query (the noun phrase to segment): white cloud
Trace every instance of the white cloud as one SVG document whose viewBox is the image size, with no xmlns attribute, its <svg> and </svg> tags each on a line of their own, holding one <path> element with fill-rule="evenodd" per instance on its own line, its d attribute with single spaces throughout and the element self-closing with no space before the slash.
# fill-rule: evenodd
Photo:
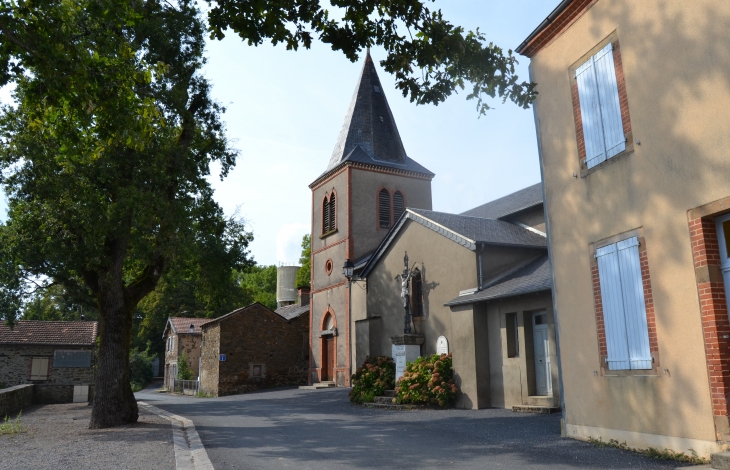
<svg viewBox="0 0 730 470">
<path fill-rule="evenodd" d="M 304 235 L 310 232 L 310 226 L 300 223 L 294 223 L 290 224 L 285 224 L 280 227 L 276 236 L 276 250 L 278 263 L 293 263 L 297 262 L 301 254 L 301 242 Z"/>
</svg>

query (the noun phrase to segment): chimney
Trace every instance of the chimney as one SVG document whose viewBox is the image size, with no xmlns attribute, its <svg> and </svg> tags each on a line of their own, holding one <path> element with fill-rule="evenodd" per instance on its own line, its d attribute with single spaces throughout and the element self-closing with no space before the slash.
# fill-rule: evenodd
<svg viewBox="0 0 730 470">
<path fill-rule="evenodd" d="M 308 287 L 303 287 L 298 289 L 298 297 L 299 305 L 302 306 L 307 305 L 309 304 L 310 292 L 310 288 Z"/>
</svg>

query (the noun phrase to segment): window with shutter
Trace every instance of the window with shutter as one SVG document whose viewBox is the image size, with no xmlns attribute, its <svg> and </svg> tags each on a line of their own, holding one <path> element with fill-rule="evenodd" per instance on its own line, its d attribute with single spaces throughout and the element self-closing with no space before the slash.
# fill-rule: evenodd
<svg viewBox="0 0 730 470">
<path fill-rule="evenodd" d="M 586 155 L 586 168 L 591 168 L 606 160 L 618 154 L 626 149 L 626 139 L 624 134 L 616 72 L 613 55 L 613 46 L 611 42 L 596 54 L 591 57 L 577 69 L 575 77 L 577 82 L 578 92 Z"/>
<path fill-rule="evenodd" d="M 48 374 L 49 358 L 45 357 L 42 358 L 34 357 L 31 363 L 31 375 L 30 380 L 48 380 Z"/>
<path fill-rule="evenodd" d="M 400 191 L 396 191 L 393 196 L 393 218 L 394 222 L 400 218 L 405 209 L 405 204 L 403 195 Z"/>
<path fill-rule="evenodd" d="M 379 228 L 386 229 L 390 228 L 391 213 L 390 206 L 390 195 L 387 189 L 383 188 L 379 193 Z"/>
<path fill-rule="evenodd" d="M 329 198 L 325 197 L 323 201 L 322 218 L 322 235 L 329 233 L 330 229 L 329 227 L 330 215 L 330 211 Z"/>
<path fill-rule="evenodd" d="M 333 192 L 330 197 L 329 206 L 329 231 L 333 231 L 336 230 L 336 194 Z"/>
<path fill-rule="evenodd" d="M 412 297 L 411 302 L 412 312 L 412 316 L 417 317 L 423 316 L 423 302 L 422 281 L 422 277 L 420 271 L 416 267 L 414 270 L 414 274 L 411 280 L 411 287 Z"/>
<path fill-rule="evenodd" d="M 652 365 L 640 262 L 638 248 L 639 244 L 637 236 L 600 248 L 596 252 L 598 266 L 608 357 L 608 370 L 651 369 Z"/>
</svg>

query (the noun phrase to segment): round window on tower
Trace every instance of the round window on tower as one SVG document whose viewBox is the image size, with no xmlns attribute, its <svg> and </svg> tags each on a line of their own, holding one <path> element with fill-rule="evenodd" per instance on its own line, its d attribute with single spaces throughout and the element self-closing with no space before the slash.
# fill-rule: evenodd
<svg viewBox="0 0 730 470">
<path fill-rule="evenodd" d="M 333 263 L 331 259 L 328 259 L 325 264 L 325 271 L 328 276 L 332 273 L 333 269 Z"/>
</svg>

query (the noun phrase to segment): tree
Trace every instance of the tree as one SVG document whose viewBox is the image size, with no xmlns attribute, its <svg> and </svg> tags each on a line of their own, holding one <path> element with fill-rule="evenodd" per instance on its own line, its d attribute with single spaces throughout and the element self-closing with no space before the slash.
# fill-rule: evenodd
<svg viewBox="0 0 730 470">
<path fill-rule="evenodd" d="M 277 275 L 277 269 L 275 265 L 267 266 L 256 265 L 249 268 L 239 274 L 239 280 L 241 288 L 245 291 L 252 302 L 258 302 L 272 309 L 277 309 L 276 291 Z"/>
<path fill-rule="evenodd" d="M 100 342 L 95 393 L 90 428 L 115 426 L 136 421 L 139 412 L 130 387 L 129 356 L 134 312 L 139 302 L 155 289 L 164 271 L 195 258 L 203 271 L 211 273 L 246 267 L 250 237 L 239 220 L 225 218 L 206 179 L 211 161 L 221 162 L 223 178 L 235 162 L 236 153 L 228 146 L 219 114 L 225 110 L 209 98 L 210 85 L 199 73 L 203 59 L 205 26 L 192 0 L 182 0 L 176 4 L 161 1 L 129 2 L 118 0 L 44 0 L 40 2 L 4 2 L 0 15 L 0 84 L 15 83 L 14 106 L 4 106 L 0 115 L 0 170 L 9 208 L 7 223 L 0 226 L 1 274 L 3 316 L 12 325 L 28 287 L 62 285 L 67 291 L 86 295 L 99 309 Z M 210 274 L 207 279 L 214 287 L 219 279 Z"/>
<path fill-rule="evenodd" d="M 469 83 L 472 89 L 466 99 L 477 99 L 477 111 L 482 115 L 490 108 L 485 99 L 497 96 L 527 109 L 537 94 L 534 83 L 520 82 L 515 72 L 516 59 L 509 49 L 506 54 L 500 47 L 486 42 L 486 38 L 479 30 L 467 32 L 445 20 L 440 10 L 431 11 L 425 6 L 430 0 L 329 0 L 332 6 L 340 9 L 342 20 L 333 19 L 317 0 L 207 0 L 213 7 L 208 11 L 211 36 L 222 40 L 227 29 L 231 29 L 250 45 L 259 45 L 269 39 L 273 44 L 284 43 L 287 49 L 309 48 L 316 37 L 336 50 L 340 50 L 352 61 L 356 61 L 360 52 L 365 48 L 375 45 L 384 47 L 388 57 L 380 63 L 384 70 L 395 75 L 397 88 L 417 104 L 439 104 L 454 92 L 464 88 Z"/>
<path fill-rule="evenodd" d="M 299 261 L 301 267 L 297 273 L 296 280 L 296 288 L 310 287 L 311 273 L 311 234 L 304 234 L 301 245 L 302 249 L 301 255 Z"/>
<path fill-rule="evenodd" d="M 193 371 L 187 354 L 184 350 L 178 358 L 178 371 L 177 378 L 181 380 L 193 380 Z"/>
</svg>

